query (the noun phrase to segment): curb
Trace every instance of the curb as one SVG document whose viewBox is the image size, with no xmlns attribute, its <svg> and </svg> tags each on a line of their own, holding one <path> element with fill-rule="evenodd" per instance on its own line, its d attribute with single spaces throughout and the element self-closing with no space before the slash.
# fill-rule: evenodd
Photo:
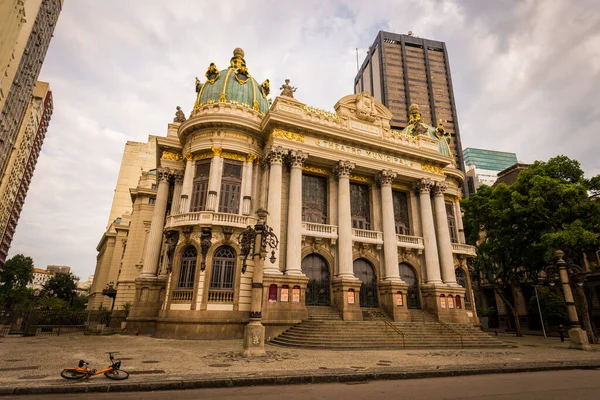
<svg viewBox="0 0 600 400">
<path fill-rule="evenodd" d="M 90 384 L 82 385 L 76 383 L 58 386 L 0 387 L 0 395 L 60 394 L 79 393 L 156 391 L 210 388 L 242 387 L 247 386 L 332 383 L 342 383 L 381 380 L 419 379 L 442 377 L 468 376 L 489 374 L 535 372 L 580 369 L 600 369 L 600 362 L 592 362 L 588 363 L 577 363 L 558 365 L 550 365 L 524 364 L 512 366 L 497 366 L 457 370 L 428 370 L 414 371 L 386 370 L 367 372 L 343 373 L 303 373 L 254 377 L 238 377 L 165 381 L 132 383 L 109 384 Z"/>
</svg>

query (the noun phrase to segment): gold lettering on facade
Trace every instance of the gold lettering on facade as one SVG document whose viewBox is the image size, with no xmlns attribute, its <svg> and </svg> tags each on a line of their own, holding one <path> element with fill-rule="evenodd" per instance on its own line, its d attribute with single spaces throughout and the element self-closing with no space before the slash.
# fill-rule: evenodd
<svg viewBox="0 0 600 400">
<path fill-rule="evenodd" d="M 269 140 L 276 137 L 285 138 L 288 140 L 293 141 L 291 140 L 296 141 L 302 143 L 304 143 L 304 135 L 279 129 L 274 129 L 269 138 Z"/>
<path fill-rule="evenodd" d="M 182 155 L 178 153 L 163 151 L 161 157 L 161 159 L 166 160 L 182 161 Z"/>
<path fill-rule="evenodd" d="M 422 165 L 422 170 L 425 171 L 437 174 L 444 175 L 443 168 L 431 165 L 424 165 L 426 164 Z"/>
<path fill-rule="evenodd" d="M 316 139 L 315 144 L 319 147 L 334 150 L 359 156 L 371 158 L 376 160 L 383 161 L 397 165 L 409 167 L 415 167 L 412 161 L 393 156 L 371 151 L 358 148 L 352 146 L 344 145 L 333 142 L 322 140 Z"/>
</svg>

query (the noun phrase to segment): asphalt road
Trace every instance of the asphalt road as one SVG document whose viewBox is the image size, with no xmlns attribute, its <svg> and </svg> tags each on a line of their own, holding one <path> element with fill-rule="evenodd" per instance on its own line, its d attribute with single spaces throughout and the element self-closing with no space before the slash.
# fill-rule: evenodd
<svg viewBox="0 0 600 400">
<path fill-rule="evenodd" d="M 113 400 L 118 399 L 233 399 L 288 400 L 311 399 L 327 400 L 348 399 L 469 399 L 552 400 L 557 399 L 598 400 L 600 392 L 600 370 L 570 370 L 562 371 L 504 374 L 390 381 L 375 381 L 347 384 L 329 384 L 272 386 L 149 392 L 115 393 L 98 394 L 9 396 L 2 399 L 109 399 Z"/>
</svg>

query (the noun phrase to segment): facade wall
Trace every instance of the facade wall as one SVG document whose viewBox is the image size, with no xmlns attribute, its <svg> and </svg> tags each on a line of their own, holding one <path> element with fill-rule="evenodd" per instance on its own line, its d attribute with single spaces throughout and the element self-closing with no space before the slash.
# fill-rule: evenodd
<svg viewBox="0 0 600 400">
<path fill-rule="evenodd" d="M 5 173 L 0 182 L 0 232 L 1 236 L 0 247 L 0 266 L 6 259 L 29 186 L 46 133 L 53 110 L 52 94 L 47 83 L 43 82 L 38 82 L 35 89 L 13 149 L 10 155 Z"/>
<path fill-rule="evenodd" d="M 0 144 L 0 174 L 4 174 L 9 160 L 12 149 L 16 140 L 29 103 L 58 18 L 62 7 L 62 0 L 42 0 L 22 54 L 18 62 L 18 66 L 6 96 L 4 104 L 1 110 L 2 116 L 0 120 L 0 134 L 3 140 Z M 26 10 L 31 4 L 25 3 Z"/>
</svg>

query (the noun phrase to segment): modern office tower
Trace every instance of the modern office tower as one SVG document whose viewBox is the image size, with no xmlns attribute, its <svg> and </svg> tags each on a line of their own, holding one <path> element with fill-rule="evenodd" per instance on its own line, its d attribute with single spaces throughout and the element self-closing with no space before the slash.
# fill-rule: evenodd
<svg viewBox="0 0 600 400">
<path fill-rule="evenodd" d="M 402 130 L 408 125 L 409 106 L 414 103 L 418 105 L 424 122 L 433 126 L 442 122 L 446 131 L 450 136 L 450 148 L 454 156 L 457 168 L 465 172 L 464 167 L 461 142 L 447 50 L 444 42 L 434 41 L 413 36 L 380 31 L 377 36 L 355 78 L 354 85 L 354 93 L 368 92 L 377 100 L 384 104 L 394 114 L 391 123 L 393 129 Z"/>
<path fill-rule="evenodd" d="M 5 177 L 0 184 L 0 232 L 1 236 L 0 247 L 0 268 L 2 267 L 6 259 L 31 180 L 53 110 L 52 93 L 49 88 L 49 84 L 44 82 L 37 82 L 32 98 L 26 110 L 24 119 L 14 144 L 14 149 L 8 157 Z"/>
<path fill-rule="evenodd" d="M 0 73 L 0 177 L 6 177 L 6 168 L 29 104 L 59 15 L 62 8 L 63 0 L 4 0 L 0 8 Z"/>
<path fill-rule="evenodd" d="M 474 193 L 480 185 L 485 185 L 492 186 L 496 181 L 498 177 L 498 173 L 518 163 L 517 158 L 515 153 L 497 151 L 472 148 L 466 148 L 463 153 L 467 170 L 467 183 L 469 194 Z"/>
</svg>

